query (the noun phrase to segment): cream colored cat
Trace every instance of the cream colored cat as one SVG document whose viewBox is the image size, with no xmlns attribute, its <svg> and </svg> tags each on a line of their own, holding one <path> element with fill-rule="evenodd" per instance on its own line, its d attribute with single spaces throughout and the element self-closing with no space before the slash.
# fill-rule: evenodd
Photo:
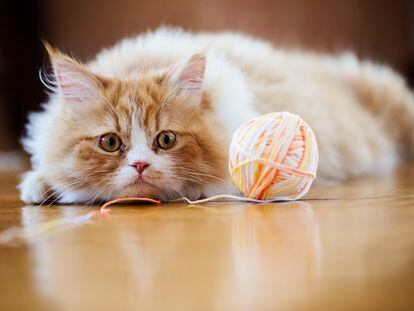
<svg viewBox="0 0 414 311">
<path fill-rule="evenodd" d="M 193 198 L 234 191 L 228 183 L 227 151 L 232 132 L 243 122 L 257 115 L 275 111 L 289 111 L 299 115 L 314 129 L 320 149 L 318 182 L 343 181 L 355 176 L 390 170 L 402 156 L 414 156 L 414 99 L 403 79 L 389 68 L 356 59 L 351 53 L 335 56 L 319 55 L 291 50 L 280 50 L 265 42 L 234 33 L 190 33 L 177 29 L 162 29 L 122 41 L 110 49 L 103 50 L 92 62 L 82 64 L 54 49 L 48 47 L 53 69 L 53 76 L 43 76 L 52 93 L 42 112 L 31 114 L 23 144 L 32 157 L 32 170 L 24 175 L 20 188 L 22 200 L 29 203 L 39 203 L 50 198 L 59 202 L 90 202 L 128 196 L 147 196 L 166 200 L 183 196 Z"/>
</svg>

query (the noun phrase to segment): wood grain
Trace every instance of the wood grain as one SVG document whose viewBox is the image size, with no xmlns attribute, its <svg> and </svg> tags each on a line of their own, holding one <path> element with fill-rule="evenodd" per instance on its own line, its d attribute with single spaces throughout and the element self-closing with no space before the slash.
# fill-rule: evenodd
<svg viewBox="0 0 414 311">
<path fill-rule="evenodd" d="M 13 247 L 0 246 L 0 310 L 287 310 L 410 310 L 414 304 L 414 164 L 400 167 L 393 174 L 359 179 L 344 185 L 325 187 L 314 187 L 304 201 L 260 205 L 233 203 L 213 203 L 195 207 L 179 204 L 152 206 L 118 206 L 111 208 L 111 216 L 77 227 L 40 237 L 28 243 Z M 24 206 L 18 201 L 15 186 L 17 173 L 0 175 L 0 230 L 13 226 L 34 227 L 48 220 L 84 214 L 99 207 L 65 206 Z"/>
</svg>

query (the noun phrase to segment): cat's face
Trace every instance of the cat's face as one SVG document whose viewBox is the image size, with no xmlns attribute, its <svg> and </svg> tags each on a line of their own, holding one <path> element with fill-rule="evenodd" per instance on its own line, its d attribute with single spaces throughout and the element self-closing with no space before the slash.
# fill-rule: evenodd
<svg viewBox="0 0 414 311">
<path fill-rule="evenodd" d="M 93 75 L 82 66 L 61 53 L 50 51 L 56 79 L 55 92 L 61 106 L 54 122 L 55 130 L 51 139 L 50 158 L 54 173 L 53 177 L 60 186 L 72 184 L 69 189 L 82 190 L 90 193 L 90 199 L 106 199 L 135 196 L 157 198 L 166 200 L 183 196 L 198 197 L 205 186 L 223 179 L 226 171 L 226 145 L 207 93 L 203 89 L 203 78 L 206 64 L 204 57 L 197 55 L 174 69 L 138 77 L 132 80 L 108 80 Z"/>
</svg>

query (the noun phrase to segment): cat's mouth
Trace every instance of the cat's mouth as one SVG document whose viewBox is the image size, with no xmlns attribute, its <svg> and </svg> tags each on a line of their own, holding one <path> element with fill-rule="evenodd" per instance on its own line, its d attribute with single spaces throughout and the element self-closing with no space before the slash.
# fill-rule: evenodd
<svg viewBox="0 0 414 311">
<path fill-rule="evenodd" d="M 146 185 L 144 184 L 151 184 L 145 179 L 144 178 L 144 177 L 140 175 L 141 176 L 139 176 L 135 179 L 134 184 L 142 185 L 142 184 Z"/>
<path fill-rule="evenodd" d="M 158 183 L 159 179 L 144 175 L 144 176 L 135 175 L 131 180 L 122 187 L 118 196 L 127 197 L 147 197 L 157 199 L 160 197 L 160 193 L 162 193 L 162 188 L 160 188 L 160 184 Z"/>
<path fill-rule="evenodd" d="M 126 184 L 120 192 L 119 195 L 121 197 L 146 197 L 150 198 L 159 199 L 162 191 L 159 186 L 156 185 L 152 179 L 146 176 L 142 177 L 137 176 L 137 177 L 133 179 L 130 183 Z"/>
<path fill-rule="evenodd" d="M 139 175 L 139 176 L 135 178 L 134 182 L 131 183 L 130 186 L 142 186 L 140 187 L 148 186 L 152 187 L 157 188 L 156 185 L 155 185 L 149 181 L 148 182 L 148 178 L 144 177 L 141 175 Z"/>
</svg>

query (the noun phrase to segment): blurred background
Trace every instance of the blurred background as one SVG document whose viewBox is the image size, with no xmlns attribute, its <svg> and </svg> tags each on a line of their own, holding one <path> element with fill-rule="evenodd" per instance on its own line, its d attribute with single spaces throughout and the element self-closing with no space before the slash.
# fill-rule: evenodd
<svg viewBox="0 0 414 311">
<path fill-rule="evenodd" d="M 23 131 L 28 110 L 39 110 L 39 105 L 45 98 L 44 89 L 38 80 L 38 70 L 47 61 L 41 42 L 41 38 L 83 60 L 89 60 L 102 48 L 113 44 L 123 37 L 134 35 L 161 25 L 169 25 L 180 26 L 190 30 L 216 31 L 225 30 L 240 31 L 272 41 L 277 46 L 298 46 L 322 52 L 333 52 L 348 49 L 355 51 L 359 56 L 388 64 L 405 75 L 411 82 L 414 75 L 414 1 L 404 0 L 210 0 L 117 0 L 51 0 L 11 1 L 3 0 L 0 5 L 0 29 L 1 35 L 0 54 L 0 152 L 9 152 L 20 148 L 18 140 Z"/>
</svg>

